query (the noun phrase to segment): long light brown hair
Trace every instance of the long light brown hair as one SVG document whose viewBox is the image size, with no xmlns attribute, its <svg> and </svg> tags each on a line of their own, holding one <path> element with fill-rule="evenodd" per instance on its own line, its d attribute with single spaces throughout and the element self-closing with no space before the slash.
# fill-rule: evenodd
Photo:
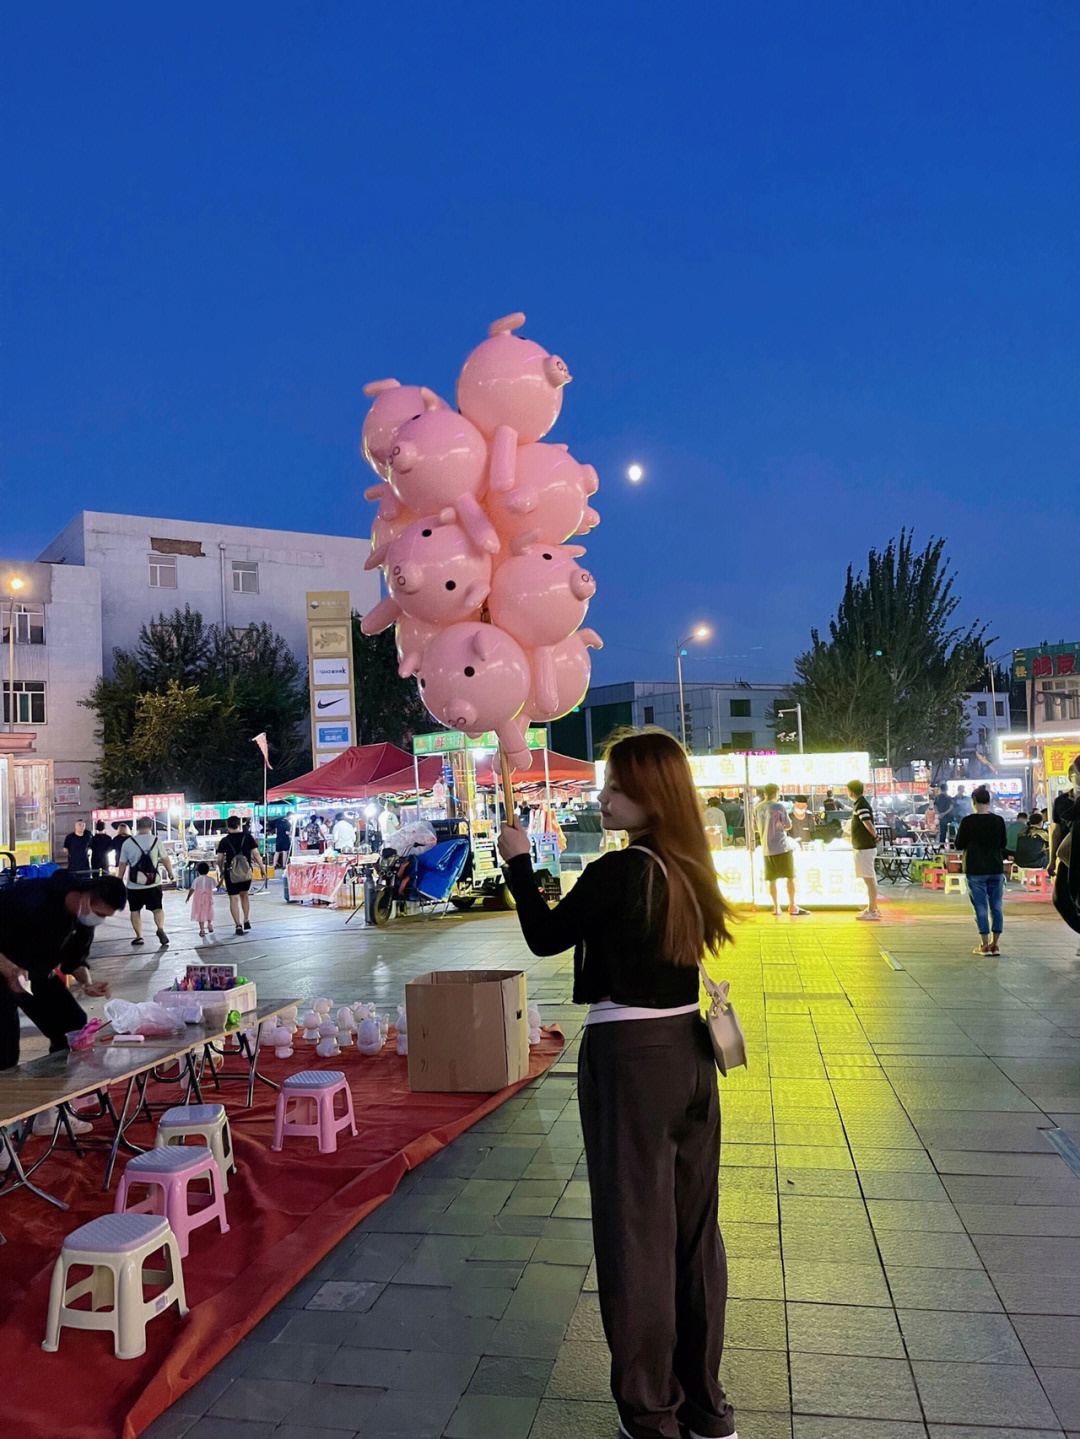
<svg viewBox="0 0 1080 1439">
<path fill-rule="evenodd" d="M 604 757 L 620 789 L 646 811 L 650 845 L 665 863 L 668 880 L 668 900 L 664 946 L 666 957 L 677 966 L 695 966 L 703 953 L 731 940 L 732 910 L 721 895 L 704 828 L 703 816 L 686 753 L 667 731 L 650 729 L 620 732 L 614 736 Z"/>
</svg>

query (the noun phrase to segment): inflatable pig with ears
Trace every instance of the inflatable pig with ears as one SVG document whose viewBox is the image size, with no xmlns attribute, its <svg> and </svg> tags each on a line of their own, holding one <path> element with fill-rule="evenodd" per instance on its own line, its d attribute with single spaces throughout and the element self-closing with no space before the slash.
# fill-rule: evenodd
<svg viewBox="0 0 1080 1439">
<path fill-rule="evenodd" d="M 397 673 L 405 679 L 418 673 L 427 647 L 438 632 L 437 627 L 424 624 L 403 615 L 397 622 L 396 631 L 396 646 L 399 664 Z"/>
<path fill-rule="evenodd" d="M 515 767 L 524 768 L 531 763 L 523 723 L 518 719 L 529 693 L 532 678 L 524 650 L 511 636 L 494 625 L 475 622 L 454 624 L 440 631 L 426 647 L 419 673 L 420 694 L 427 708 L 439 722 L 473 736 L 492 730 L 496 732 L 500 746 Z"/>
<path fill-rule="evenodd" d="M 508 488 L 513 483 L 517 446 L 539 441 L 551 430 L 561 410 L 563 387 L 572 379 L 565 362 L 537 345 L 512 333 L 525 323 L 525 314 L 515 313 L 491 324 L 488 337 L 468 357 L 459 376 L 456 393 L 459 409 L 492 444 L 491 479 L 496 488 Z"/>
<path fill-rule="evenodd" d="M 395 378 L 365 384 L 364 394 L 373 398 L 373 403 L 364 422 L 362 434 L 361 447 L 364 458 L 384 481 L 388 478 L 390 452 L 402 425 L 432 407 L 448 408 L 445 402 L 426 387 L 402 386 Z"/>
<path fill-rule="evenodd" d="M 584 534 L 599 522 L 599 514 L 588 505 L 588 498 L 598 490 L 598 478 L 592 466 L 581 465 L 570 455 L 567 446 L 536 443 L 521 446 L 517 451 L 516 470 L 512 488 L 489 488 L 486 507 L 503 543 L 508 544 L 520 536 L 533 533 L 539 542 L 561 544 L 575 534 Z"/>
<path fill-rule="evenodd" d="M 602 648 L 602 641 L 595 631 L 582 627 L 564 641 L 535 653 L 533 665 L 533 685 L 525 709 L 530 721 L 541 724 L 550 722 L 567 714 L 580 704 L 589 687 L 591 671 L 589 648 Z"/>
<path fill-rule="evenodd" d="M 479 502 L 487 484 L 487 445 L 481 433 L 464 417 L 450 410 L 433 406 L 401 426 L 389 455 L 389 486 L 396 502 L 416 515 L 436 514 L 453 507 L 457 520 L 478 549 L 494 555 L 501 545 Z"/>
<path fill-rule="evenodd" d="M 585 553 L 583 546 L 530 543 L 528 535 L 515 540 L 512 555 L 497 566 L 491 585 L 489 607 L 492 621 L 528 649 L 553 645 L 565 639 L 583 623 L 589 600 L 595 593 L 596 584 L 592 575 L 575 563 L 575 559 Z"/>
<path fill-rule="evenodd" d="M 373 550 L 365 568 L 384 567 L 389 593 L 361 622 L 364 634 L 378 634 L 404 615 L 428 625 L 439 626 L 460 622 L 477 614 L 489 591 L 492 568 L 491 556 L 476 549 L 466 533 L 454 520 L 454 511 L 449 509 L 441 514 L 416 521 L 384 549 Z"/>
</svg>

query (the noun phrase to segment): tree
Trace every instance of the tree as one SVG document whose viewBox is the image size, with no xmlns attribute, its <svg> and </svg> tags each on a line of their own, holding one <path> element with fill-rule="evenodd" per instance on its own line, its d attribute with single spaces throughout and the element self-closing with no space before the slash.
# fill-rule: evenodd
<svg viewBox="0 0 1080 1439">
<path fill-rule="evenodd" d="M 865 749 L 897 768 L 917 758 L 939 765 L 963 748 L 963 696 L 981 683 L 987 639 L 984 625 L 957 626 L 953 621 L 958 602 L 942 539 L 931 539 L 923 551 L 915 552 L 912 537 L 906 530 L 881 553 L 870 551 L 865 574 L 848 570 L 842 600 L 824 638 L 812 629 L 810 649 L 795 661 L 796 682 L 786 690 L 782 705 L 801 704 L 806 747 Z"/>
<path fill-rule="evenodd" d="M 255 797 L 262 790 L 262 759 L 251 738 L 262 730 L 267 734 L 273 763 L 289 774 L 310 763 L 305 700 L 299 663 L 282 638 L 264 623 L 238 632 L 205 623 L 201 614 L 185 606 L 144 626 L 132 651 L 114 650 L 112 676 L 101 678 L 83 704 L 95 711 L 102 757 L 95 781 L 107 803 L 125 804 L 133 793 L 181 791 L 199 799 Z"/>
<path fill-rule="evenodd" d="M 371 636 L 365 635 L 360 626 L 360 615 L 354 612 L 352 619 L 353 664 L 358 744 L 388 742 L 408 747 L 414 734 L 430 732 L 442 728 L 422 703 L 415 678 L 403 679 L 397 672 L 398 659 L 393 629 Z"/>
</svg>

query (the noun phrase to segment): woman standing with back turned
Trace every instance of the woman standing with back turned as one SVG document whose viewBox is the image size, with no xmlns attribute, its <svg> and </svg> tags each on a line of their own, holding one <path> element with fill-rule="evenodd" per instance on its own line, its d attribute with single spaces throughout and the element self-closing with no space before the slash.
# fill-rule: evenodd
<svg viewBox="0 0 1080 1439">
<path fill-rule="evenodd" d="M 612 1357 L 611 1382 L 623 1434 L 632 1439 L 736 1439 L 732 1411 L 717 1377 L 722 1353 L 727 1285 L 726 1255 L 717 1222 L 720 1128 L 717 1076 L 708 1032 L 700 1017 L 698 961 L 729 938 L 729 908 L 719 892 L 689 765 L 679 743 L 662 731 L 619 737 L 610 748 L 600 804 L 603 828 L 629 832 L 629 848 L 601 856 L 586 867 L 573 889 L 553 911 L 543 902 L 531 869 L 528 838 L 520 828 L 503 828 L 499 842 L 526 942 L 536 955 L 552 955 L 574 946 L 574 1002 L 590 1004 L 579 1059 L 579 1102 L 588 1168 L 601 1316 Z"/>
</svg>

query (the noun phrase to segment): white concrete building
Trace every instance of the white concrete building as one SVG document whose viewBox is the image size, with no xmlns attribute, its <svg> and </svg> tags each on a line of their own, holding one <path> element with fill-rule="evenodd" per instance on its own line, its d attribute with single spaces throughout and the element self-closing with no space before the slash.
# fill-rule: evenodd
<svg viewBox="0 0 1080 1439">
<path fill-rule="evenodd" d="M 98 571 L 101 578 L 100 632 L 104 672 L 110 673 L 113 648 L 132 648 L 142 626 L 161 614 L 189 605 L 211 622 L 238 629 L 265 622 L 284 637 L 302 663 L 306 662 L 306 591 L 348 590 L 353 608 L 362 613 L 376 604 L 380 594 L 379 573 L 363 571 L 370 546 L 365 538 L 323 535 L 197 522 L 83 511 L 44 550 L 39 558 L 54 565 L 77 566 Z"/>
<path fill-rule="evenodd" d="M 774 704 L 780 703 L 785 686 L 739 682 L 722 684 L 685 681 L 683 687 L 687 748 L 692 752 L 776 750 L 776 734 L 770 718 Z M 578 710 L 552 725 L 552 744 L 557 750 L 566 745 L 566 752 L 593 759 L 609 734 L 620 726 L 658 726 L 681 738 L 678 684 L 673 681 L 641 681 L 591 687 Z"/>
<path fill-rule="evenodd" d="M 973 692 L 964 696 L 964 754 L 982 757 L 992 763 L 997 764 L 997 733 L 1008 733 L 1011 726 L 1010 702 L 1008 692 L 992 692 L 988 690 Z"/>
<path fill-rule="evenodd" d="M 94 713 L 80 705 L 102 673 L 101 583 L 98 569 L 4 559 L 0 563 L 0 652 L 4 728 L 13 717 L 15 732 L 34 736 L 34 758 L 52 760 L 56 802 L 53 828 L 60 844 L 75 818 L 88 818 L 95 799 L 91 777 L 98 755 Z M 10 645 L 12 608 L 15 628 L 14 652 Z M 14 716 L 11 710 L 11 676 L 14 667 Z M 11 580 L 22 581 L 15 590 Z"/>
</svg>

